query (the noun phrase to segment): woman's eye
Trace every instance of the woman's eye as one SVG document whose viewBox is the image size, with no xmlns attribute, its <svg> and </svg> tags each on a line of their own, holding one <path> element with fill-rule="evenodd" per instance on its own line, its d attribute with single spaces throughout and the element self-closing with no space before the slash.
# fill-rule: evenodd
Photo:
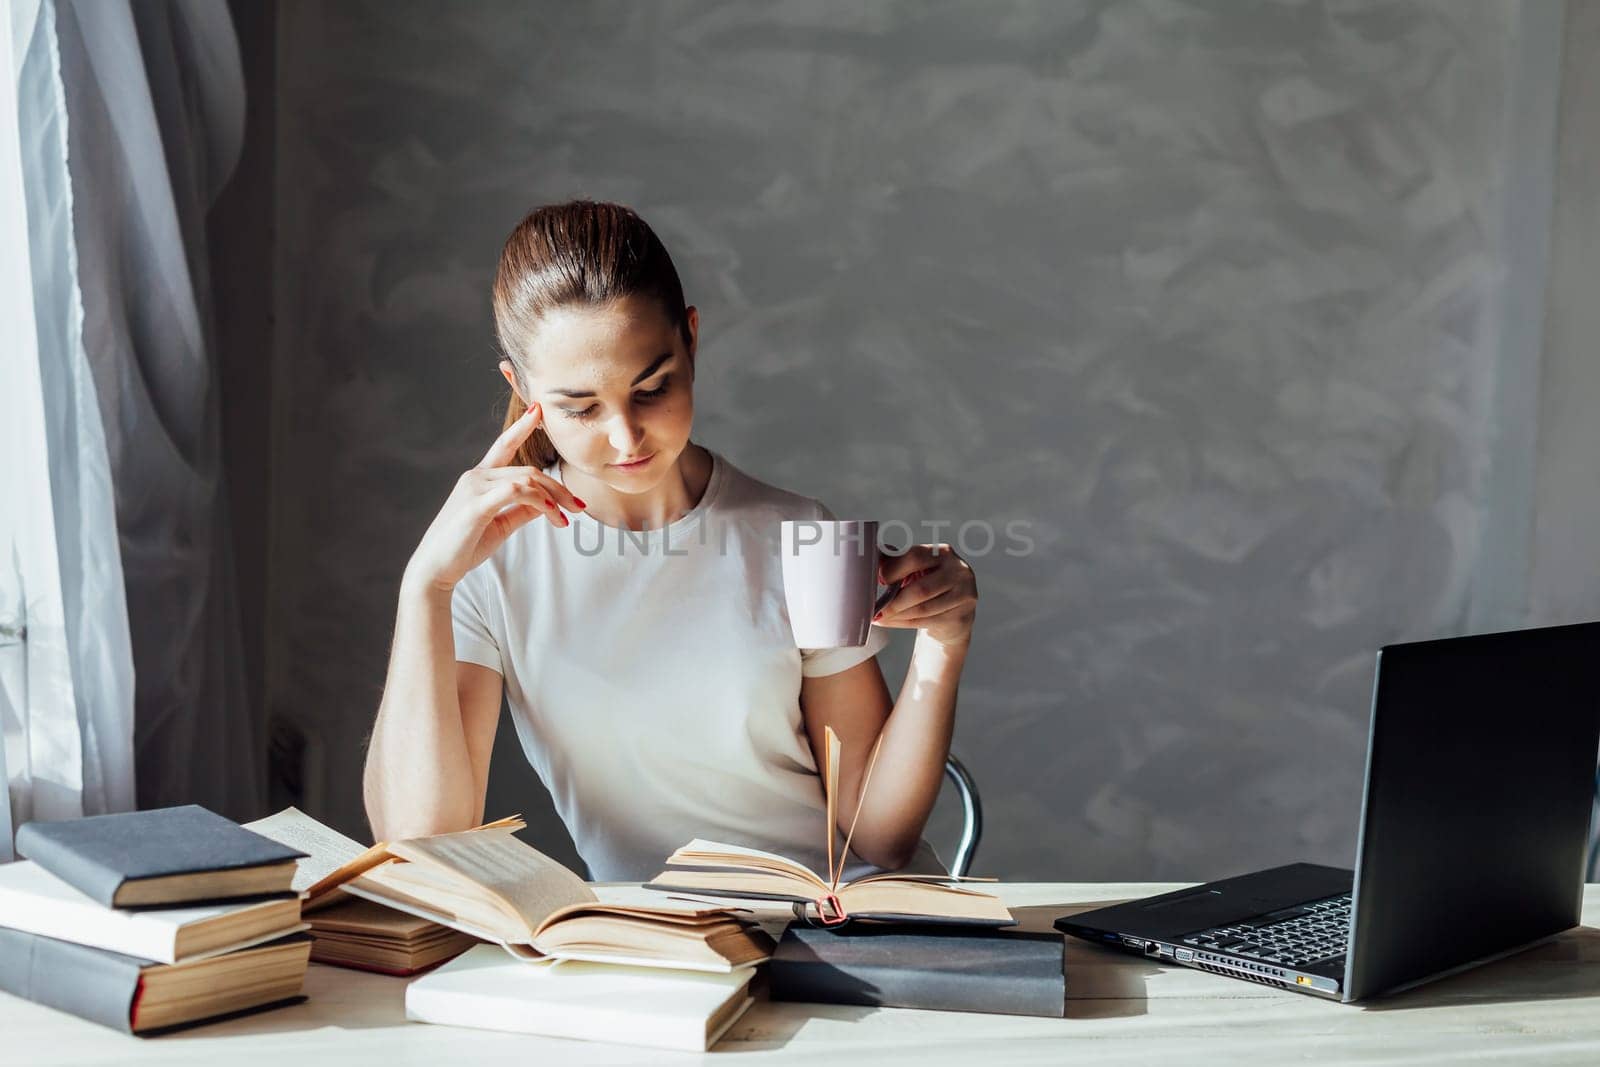
<svg viewBox="0 0 1600 1067">
<path fill-rule="evenodd" d="M 655 388 L 648 390 L 642 390 L 634 395 L 638 398 L 648 400 L 660 397 L 668 391 L 671 380 L 670 376 L 662 379 L 661 383 Z"/>
<path fill-rule="evenodd" d="M 649 390 L 642 390 L 634 394 L 637 399 L 648 402 L 663 396 L 669 391 L 672 377 L 668 376 L 662 380 L 658 386 Z M 559 409 L 568 417 L 580 420 L 589 420 L 595 417 L 600 405 L 590 405 L 582 410 L 563 408 Z"/>
</svg>

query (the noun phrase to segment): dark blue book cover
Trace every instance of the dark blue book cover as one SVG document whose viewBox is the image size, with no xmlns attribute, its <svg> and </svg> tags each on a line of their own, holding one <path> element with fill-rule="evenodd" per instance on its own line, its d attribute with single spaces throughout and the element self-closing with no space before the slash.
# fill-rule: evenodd
<svg viewBox="0 0 1600 1067">
<path fill-rule="evenodd" d="M 855 922 L 833 930 L 798 923 L 788 926 L 769 964 L 770 997 L 776 1000 L 1056 1017 L 1065 1015 L 1064 939 L 1060 935 L 973 927 L 937 927 Z"/>
<path fill-rule="evenodd" d="M 135 1033 L 142 978 L 147 969 L 173 969 L 168 965 L 0 926 L 0 990 L 33 1002 L 126 1033 Z M 217 1014 L 199 1016 L 152 1033 L 162 1032 L 274 1007 L 305 998 L 297 996 Z M 304 943 L 309 953 L 310 935 L 300 933 L 241 952 L 258 954 L 287 943 Z"/>
<path fill-rule="evenodd" d="M 248 830 L 196 804 L 184 806 L 49 822 L 27 822 L 16 832 L 16 851 L 105 906 L 118 906 L 118 893 L 126 883 L 288 863 L 306 854 Z M 202 898 L 184 896 L 182 886 L 174 886 L 166 901 L 177 902 Z M 231 895 L 224 893 L 208 897 L 213 900 Z"/>
</svg>

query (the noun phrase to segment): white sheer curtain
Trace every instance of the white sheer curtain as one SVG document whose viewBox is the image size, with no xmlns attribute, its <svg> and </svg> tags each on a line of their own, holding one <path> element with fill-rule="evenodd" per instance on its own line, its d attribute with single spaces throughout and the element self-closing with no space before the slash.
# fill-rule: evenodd
<svg viewBox="0 0 1600 1067">
<path fill-rule="evenodd" d="M 0 324 L 5 388 L 0 393 L 0 712 L 4 722 L 5 823 L 193 801 L 233 814 L 253 813 L 259 803 L 261 746 L 243 683 L 229 535 L 222 491 L 218 392 L 210 319 L 205 214 L 238 158 L 243 132 L 243 81 L 236 42 L 224 0 L 172 0 L 134 4 L 123 0 L 12 0 L 7 11 L 0 133 Z"/>
<path fill-rule="evenodd" d="M 85 308 L 84 344 L 99 394 L 111 466 L 136 676 L 135 750 L 140 808 L 196 801 L 228 815 L 254 815 L 260 804 L 262 742 L 247 700 L 222 473 L 219 390 L 213 340 L 205 214 L 237 161 L 243 138 L 244 88 L 237 43 L 224 0 L 58 0 L 59 41 L 67 110 L 79 276 Z"/>
<path fill-rule="evenodd" d="M 32 818 L 51 819 L 130 808 L 134 805 L 133 730 L 134 677 L 108 454 L 95 389 L 83 343 L 83 307 L 77 282 L 65 111 L 54 4 L 37 0 L 12 0 L 3 29 L 5 76 L 0 85 L 0 292 L 5 389 L 0 390 L 0 429 L 4 457 L 0 471 L 0 692 L 7 831 Z M 0 858 L 11 858 L 11 832 L 0 842 Z"/>
</svg>

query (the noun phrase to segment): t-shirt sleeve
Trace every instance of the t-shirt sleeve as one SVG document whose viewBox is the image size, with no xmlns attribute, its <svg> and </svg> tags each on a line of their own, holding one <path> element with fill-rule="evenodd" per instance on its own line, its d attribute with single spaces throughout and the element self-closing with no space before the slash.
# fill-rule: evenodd
<svg viewBox="0 0 1600 1067">
<path fill-rule="evenodd" d="M 867 640 L 864 646 L 820 649 L 801 649 L 801 672 L 803 677 L 819 677 L 839 673 L 873 657 L 888 644 L 887 632 L 873 625 L 869 630 Z"/>
<path fill-rule="evenodd" d="M 474 578 L 475 572 L 470 572 L 453 589 L 451 604 L 452 622 L 456 660 L 484 666 L 501 674 L 505 673 L 499 644 L 488 624 L 488 613 L 481 583 Z"/>
<path fill-rule="evenodd" d="M 801 672 L 803 677 L 822 677 L 842 672 L 873 657 L 889 643 L 887 631 L 870 625 L 866 642 L 863 646 L 819 649 L 801 649 Z M 814 501 L 816 521 L 833 522 L 837 518 L 833 512 L 819 501 Z"/>
</svg>

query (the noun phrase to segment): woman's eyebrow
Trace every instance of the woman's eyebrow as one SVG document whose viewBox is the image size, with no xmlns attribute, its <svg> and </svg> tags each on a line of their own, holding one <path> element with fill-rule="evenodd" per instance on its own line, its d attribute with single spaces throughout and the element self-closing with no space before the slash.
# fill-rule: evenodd
<svg viewBox="0 0 1600 1067">
<path fill-rule="evenodd" d="M 652 376 L 662 365 L 673 357 L 673 352 L 664 352 L 655 358 L 629 385 L 636 385 Z M 591 391 L 563 389 L 554 389 L 546 391 L 552 395 L 558 395 L 574 399 L 595 397 L 595 393 Z"/>
</svg>

